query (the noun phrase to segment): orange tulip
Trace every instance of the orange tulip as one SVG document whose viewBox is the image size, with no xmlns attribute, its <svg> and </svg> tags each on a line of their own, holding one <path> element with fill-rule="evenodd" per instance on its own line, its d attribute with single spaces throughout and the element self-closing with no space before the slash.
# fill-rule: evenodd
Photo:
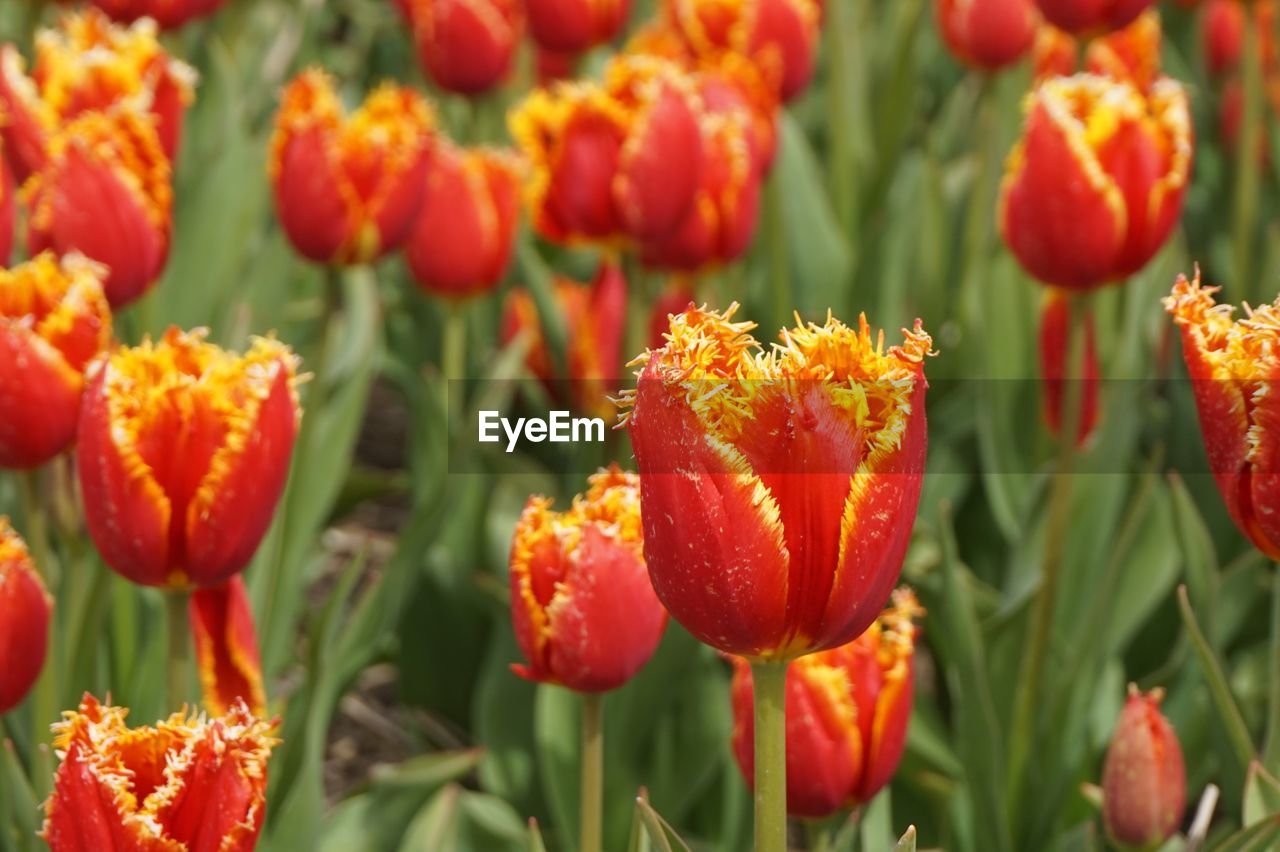
<svg viewBox="0 0 1280 852">
<path fill-rule="evenodd" d="M 103 361 L 87 390 L 79 431 L 78 470 L 89 532 L 107 564 L 132 582 L 178 589 L 219 585 L 244 568 L 265 533 L 285 482 L 300 414 L 295 387 L 297 360 L 287 347 L 273 340 L 258 338 L 242 357 L 205 342 L 203 330 L 184 333 L 172 327 L 159 342 L 118 349 Z"/>
<path fill-rule="evenodd" d="M 0 467 L 24 469 L 40 466 L 71 446 L 75 439 L 87 366 L 111 341 L 111 316 L 101 284 L 102 269 L 75 254 L 59 260 L 48 252 L 9 270 L 0 269 Z"/>
<path fill-rule="evenodd" d="M 1154 4 L 1155 0 L 1035 0 L 1043 16 L 1053 25 L 1075 35 L 1095 34 L 1117 30 L 1127 25 L 1146 9 Z"/>
<path fill-rule="evenodd" d="M 266 712 L 266 697 L 255 624 L 243 581 L 239 575 L 220 585 L 196 590 L 191 596 L 189 614 L 205 706 L 208 712 L 215 716 L 226 715 L 241 701 L 254 715 L 263 716 Z"/>
<path fill-rule="evenodd" d="M 29 206 L 28 244 L 32 253 L 51 250 L 60 255 L 77 251 L 107 267 L 104 291 L 113 308 L 123 307 L 143 295 L 158 279 L 167 260 L 172 227 L 171 166 L 161 147 L 152 121 L 133 112 L 86 112 L 61 127 L 50 139 L 43 167 L 26 182 L 22 191 Z"/>
<path fill-rule="evenodd" d="M 404 247 L 404 255 L 415 281 L 424 290 L 445 297 L 464 298 L 492 291 L 501 281 L 509 265 L 519 216 L 520 166 L 515 158 L 497 149 L 459 149 L 446 142 L 438 145 L 426 177 L 425 201 Z"/>
<path fill-rule="evenodd" d="M 434 115 L 427 103 L 411 89 L 386 83 L 370 93 L 360 108 L 347 116 L 334 90 L 333 78 L 315 67 L 298 75 L 286 86 L 277 115 L 268 168 L 281 224 L 297 251 L 312 261 L 339 265 L 368 263 L 399 247 L 407 237 L 422 204 L 430 153 L 433 146 Z"/>
<path fill-rule="evenodd" d="M 624 396 L 623 406 L 640 472 L 646 559 L 656 591 L 674 618 L 702 641 L 725 652 L 760 660 L 783 661 L 850 642 L 874 621 L 899 576 L 922 484 L 926 446 L 924 357 L 930 352 L 930 337 L 917 325 L 902 345 L 883 349 L 883 336 L 873 336 L 864 318 L 852 329 L 829 317 L 824 325 L 804 325 L 781 332 L 779 345 L 765 354 L 750 333 L 754 324 L 731 322 L 736 305 L 721 315 L 694 307 L 671 319 L 667 345 L 641 355 L 638 388 Z"/>
<path fill-rule="evenodd" d="M 129 22 L 141 19 L 154 19 L 162 28 L 169 29 L 178 27 L 193 19 L 210 15 L 223 5 L 226 0 L 91 0 L 94 4 L 115 20 Z"/>
<path fill-rule="evenodd" d="M 480 94 L 500 83 L 510 71 L 523 24 L 519 0 L 397 0 L 412 28 L 420 62 L 425 71 L 437 85 L 448 91 L 464 95 Z"/>
<path fill-rule="evenodd" d="M 935 0 L 935 11 L 939 29 L 948 48 L 959 61 L 982 70 L 995 71 L 1017 62 L 1032 48 L 1039 22 L 1039 15 L 1032 0 Z"/>
<path fill-rule="evenodd" d="M 1173 835 L 1181 823 L 1185 807 L 1186 779 L 1182 752 L 1176 733 L 1159 709 L 1164 690 L 1158 689 L 1144 695 L 1131 685 L 1128 699 L 1117 723 L 1106 757 L 1103 772 L 1103 819 L 1109 836 L 1118 844 L 1127 847 L 1155 848 Z"/>
<path fill-rule="evenodd" d="M 786 783 L 788 812 L 797 817 L 824 818 L 843 808 L 870 801 L 893 777 L 903 752 L 913 701 L 915 618 L 923 613 L 909 589 L 895 591 L 892 604 L 864 634 L 848 644 L 799 658 L 788 668 L 786 699 Z M 750 667 L 744 659 L 735 656 L 731 695 L 735 722 L 731 741 L 736 762 L 750 786 L 754 778 L 754 754 L 753 681 Z"/>
<path fill-rule="evenodd" d="M 0 130 L 12 168 L 20 181 L 42 168 L 50 140 L 62 125 L 88 111 L 108 112 L 122 110 L 151 116 L 162 150 L 171 161 L 177 155 L 185 110 L 193 102 L 196 73 L 192 68 L 168 55 L 159 41 L 153 21 L 141 20 L 127 28 L 113 24 L 101 11 L 91 8 L 78 13 L 63 13 L 57 29 L 43 30 L 37 36 L 34 63 L 29 77 L 25 74 L 23 60 L 13 45 L 0 45 Z"/>
<path fill-rule="evenodd" d="M 559 684 L 576 691 L 594 693 L 615 689 L 629 680 L 651 658 L 663 634 L 667 617 L 650 584 L 643 558 L 638 477 L 614 467 L 590 476 L 588 492 L 575 498 L 569 511 L 553 512 L 550 498 L 531 496 L 517 525 L 510 556 L 510 583 L 513 627 L 527 665 L 513 665 L 514 672 L 531 680 Z"/>
<path fill-rule="evenodd" d="M 1023 137 L 1010 155 L 1002 187 L 998 217 L 1004 240 L 1028 273 L 1045 283 L 1076 290 L 1092 289 L 1126 277 L 1140 270 L 1163 244 L 1179 218 L 1190 171 L 1192 148 L 1191 125 L 1185 91 L 1167 77 L 1156 81 L 1146 97 L 1131 85 L 1088 74 L 1043 81 L 1029 98 Z"/>
<path fill-rule="evenodd" d="M 54 726 L 55 746 L 61 758 L 53 793 L 44 804 L 46 818 L 41 835 L 54 852 L 103 852 L 107 850 L 173 850 L 247 852 L 254 849 L 265 815 L 268 759 L 276 741 L 269 736 L 270 724 L 253 717 L 241 703 L 224 716 L 208 720 L 178 712 L 153 727 L 127 728 L 127 709 L 103 705 L 86 694 L 76 712 L 64 712 L 64 721 Z"/>
<path fill-rule="evenodd" d="M 24 543 L 11 527 L 6 517 L 0 516 L 0 716 L 19 705 L 36 681 L 43 667 L 47 651 L 50 615 L 53 603 L 33 565 Z"/>
</svg>

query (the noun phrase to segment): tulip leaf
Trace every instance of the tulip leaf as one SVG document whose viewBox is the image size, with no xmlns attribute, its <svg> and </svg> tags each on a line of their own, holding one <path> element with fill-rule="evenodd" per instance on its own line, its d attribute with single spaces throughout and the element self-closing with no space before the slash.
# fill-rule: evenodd
<svg viewBox="0 0 1280 852">
<path fill-rule="evenodd" d="M 915 826 L 910 826 L 898 841 L 894 848 L 894 852 L 915 852 L 917 845 L 916 829 Z"/>
<path fill-rule="evenodd" d="M 35 795 L 15 753 L 13 743 L 4 737 L 4 727 L 0 719 L 0 783 L 0 818 L 0 840 L 11 839 L 20 850 L 31 847 L 38 827 L 37 821 L 39 806 Z M 12 829 L 12 838 L 6 838 L 5 832 Z M 6 847 L 7 843 L 0 843 L 0 847 Z"/>
<path fill-rule="evenodd" d="M 890 791 L 886 788 L 873 798 L 864 808 L 859 827 L 860 849 L 890 849 L 895 842 L 896 835 L 893 830 L 892 806 Z"/>
<path fill-rule="evenodd" d="M 643 828 L 653 848 L 659 852 L 691 852 L 690 847 L 685 843 L 671 826 L 650 804 L 646 796 L 642 795 L 636 798 L 635 812 L 637 820 Z"/>
<path fill-rule="evenodd" d="M 1246 827 L 1226 837 L 1212 847 L 1212 852 L 1263 852 L 1271 849 L 1280 836 L 1280 814 Z"/>
<path fill-rule="evenodd" d="M 454 783 L 437 792 L 410 825 L 400 846 L 401 852 L 420 852 L 424 850 L 459 850 L 460 818 L 459 801 L 463 792 L 462 788 Z"/>
<path fill-rule="evenodd" d="M 538 769 L 543 791 L 557 826 L 571 826 L 577 824 L 580 783 L 579 773 L 580 705 L 576 695 L 558 686 L 538 684 L 534 704 L 534 728 Z"/>
<path fill-rule="evenodd" d="M 536 307 L 542 331 L 551 359 L 554 375 L 561 380 L 567 379 L 568 349 L 570 343 L 564 317 L 556 294 L 553 274 L 539 253 L 532 235 L 522 230 L 517 240 L 516 249 L 517 265 Z"/>
<path fill-rule="evenodd" d="M 1269 817 L 1280 816 L 1280 782 L 1259 763 L 1255 761 L 1249 767 L 1244 790 L 1242 824 L 1246 826 L 1251 826 Z"/>
<path fill-rule="evenodd" d="M 526 852 L 548 852 L 536 819 L 530 818 L 528 824 L 528 842 Z"/>
<path fill-rule="evenodd" d="M 1197 611 L 1203 614 L 1205 633 L 1211 647 L 1221 647 L 1217 627 L 1217 580 L 1219 565 L 1211 537 L 1203 519 L 1186 487 L 1184 480 L 1175 473 L 1170 473 L 1168 479 L 1174 513 L 1175 527 L 1182 556 L 1189 598 Z"/>
</svg>

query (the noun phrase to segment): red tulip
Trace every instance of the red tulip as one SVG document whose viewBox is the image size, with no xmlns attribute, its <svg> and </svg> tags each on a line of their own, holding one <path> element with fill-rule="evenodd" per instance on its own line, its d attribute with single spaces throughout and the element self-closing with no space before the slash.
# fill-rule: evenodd
<svg viewBox="0 0 1280 852">
<path fill-rule="evenodd" d="M 107 564 L 132 582 L 178 589 L 219 585 L 244 568 L 265 533 L 286 480 L 300 413 L 295 388 L 297 359 L 284 344 L 259 337 L 242 357 L 205 342 L 203 330 L 187 333 L 171 328 L 159 342 L 119 349 L 103 360 L 88 388 L 79 429 L 78 468 L 88 530 Z"/>
<path fill-rule="evenodd" d="M 1118 844 L 1135 847 L 1154 848 L 1172 836 L 1181 823 L 1185 807 L 1186 779 L 1182 752 L 1176 733 L 1158 708 L 1164 693 L 1159 689 L 1144 695 L 1131 685 L 1128 699 L 1118 721 L 1107 753 L 1103 771 L 1103 817 L 1109 836 Z"/>
<path fill-rule="evenodd" d="M 892 779 L 903 752 L 912 708 L 915 628 L 911 621 L 922 613 L 913 594 L 904 588 L 895 593 L 893 603 L 867 631 L 848 644 L 797 659 L 788 667 L 786 700 L 786 761 L 787 811 L 794 816 L 819 819 L 856 804 L 867 802 Z M 731 693 L 735 721 L 732 742 L 736 762 L 750 786 L 754 778 L 754 752 L 753 686 L 750 667 L 743 658 L 733 657 L 734 671 Z"/>
<path fill-rule="evenodd" d="M 237 575 L 221 585 L 195 590 L 190 599 L 190 620 L 206 711 L 215 716 L 225 715 L 242 702 L 254 715 L 261 716 L 266 714 L 266 697 L 255 624 L 243 580 Z"/>
<path fill-rule="evenodd" d="M 1210 75 L 1219 76 L 1235 69 L 1238 65 L 1242 49 L 1246 19 L 1246 10 L 1242 0 L 1209 0 L 1202 13 L 1201 24 L 1201 34 L 1206 65 Z"/>
<path fill-rule="evenodd" d="M 672 63 L 654 57 L 622 55 L 611 62 L 603 85 L 587 82 L 563 83 L 533 92 L 511 115 L 511 129 L 533 170 L 526 190 L 535 228 L 546 238 L 560 242 L 589 241 L 607 242 L 657 238 L 673 232 L 691 208 L 703 164 L 699 133 L 698 101 L 692 79 Z"/>
<path fill-rule="evenodd" d="M 575 498 L 572 507 L 563 513 L 553 511 L 550 498 L 531 496 L 517 526 L 509 559 L 513 628 L 528 665 L 512 665 L 514 672 L 531 680 L 559 684 L 580 692 L 599 693 L 622 686 L 649 660 L 660 642 L 667 617 L 650 584 L 643 557 L 638 477 L 614 467 L 590 476 L 588 492 Z"/>
<path fill-rule="evenodd" d="M 1124 278 L 1140 270 L 1162 245 L 1179 218 L 1190 169 L 1192 148 L 1191 127 L 1185 91 L 1168 78 L 1156 81 L 1146 97 L 1130 84 L 1090 75 L 1042 81 L 1028 101 L 1028 115 L 1022 139 L 1011 153 L 1002 187 L 998 217 L 1004 240 L 1026 270 L 1042 282 L 1069 289 L 1088 290 Z"/>
<path fill-rule="evenodd" d="M 1079 364 L 1069 371 L 1067 366 L 1070 344 L 1070 294 L 1052 290 L 1046 299 L 1041 318 L 1039 341 L 1040 368 L 1043 381 L 1043 406 L 1046 422 L 1052 434 L 1057 435 L 1061 433 L 1067 387 L 1065 380 L 1069 373 L 1073 382 L 1079 384 L 1076 418 L 1078 444 L 1083 445 L 1092 434 L 1098 422 L 1100 371 L 1092 313 L 1086 313 L 1081 319 L 1085 326 Z"/>
<path fill-rule="evenodd" d="M 626 23 L 630 10 L 630 0 L 526 0 L 525 4 L 531 34 L 541 48 L 561 53 L 579 53 L 614 39 Z"/>
<path fill-rule="evenodd" d="M 655 302 L 651 310 L 648 339 L 648 346 L 652 349 L 660 349 L 665 345 L 671 318 L 682 313 L 687 309 L 694 306 L 694 294 L 686 280 L 681 277 L 673 277 L 664 291 Z"/>
<path fill-rule="evenodd" d="M 1232 519 L 1253 544 L 1272 560 L 1280 559 L 1280 421 L 1277 406 L 1280 400 L 1268 393 L 1269 377 L 1277 371 L 1276 347 L 1280 344 L 1280 302 L 1252 309 L 1248 315 L 1233 323 L 1230 309 L 1215 305 L 1213 295 L 1218 288 L 1201 287 L 1198 271 L 1194 282 L 1181 276 L 1164 304 L 1181 331 L 1184 357 L 1191 380 L 1210 468 Z"/>
<path fill-rule="evenodd" d="M 43 667 L 47 651 L 50 615 L 53 603 L 33 565 L 24 543 L 10 526 L 7 518 L 0 516 L 0 716 L 15 708 L 35 684 Z"/>
<path fill-rule="evenodd" d="M 315 67 L 295 77 L 285 89 L 277 116 L 269 164 L 278 216 L 295 249 L 310 260 L 338 265 L 369 263 L 397 248 L 407 237 L 421 207 L 433 137 L 434 114 L 424 100 L 411 89 L 387 83 L 371 92 L 359 109 L 346 116 L 330 75 Z"/>
<path fill-rule="evenodd" d="M 61 255 L 77 251 L 107 267 L 104 291 L 113 309 L 123 307 L 143 295 L 159 278 L 167 259 L 172 226 L 171 169 L 152 124 L 146 117 L 130 112 L 87 112 L 66 124 L 50 139 L 47 160 L 22 189 L 29 206 L 28 247 L 33 254 L 49 250 Z"/>
<path fill-rule="evenodd" d="M 400 5 L 411 24 L 420 61 L 425 71 L 437 85 L 448 91 L 464 95 L 477 95 L 500 83 L 509 73 L 522 28 L 522 22 L 518 0 L 400 0 Z"/>
<path fill-rule="evenodd" d="M 57 29 L 41 31 L 37 37 L 35 59 L 30 76 L 25 75 L 22 58 L 13 45 L 0 45 L 0 111 L 6 116 L 0 123 L 0 131 L 12 169 L 20 181 L 42 168 L 51 139 L 63 125 L 88 111 L 107 112 L 122 110 L 150 115 L 164 153 L 172 161 L 177 155 L 185 110 L 193 102 L 196 73 L 191 67 L 170 57 L 157 37 L 155 23 L 144 19 L 128 27 L 116 26 L 101 12 L 91 7 L 80 13 L 62 13 Z"/>
<path fill-rule="evenodd" d="M 223 5 L 226 0 L 91 0 L 92 3 L 116 21 L 131 22 L 141 19 L 152 19 L 164 29 L 176 28 L 191 20 L 210 15 Z"/>
<path fill-rule="evenodd" d="M 426 177 L 425 201 L 403 250 L 415 282 L 425 290 L 445 297 L 462 298 L 493 291 L 501 281 L 509 265 L 519 213 L 520 163 L 507 153 L 491 149 L 459 149 L 447 143 L 438 145 Z"/>
<path fill-rule="evenodd" d="M 86 370 L 92 360 L 109 345 L 111 334 L 111 315 L 101 284 L 102 269 L 76 254 L 60 260 L 46 253 L 11 269 L 0 269 L 0 468 L 27 469 L 40 466 L 70 447 L 76 437 Z"/>
<path fill-rule="evenodd" d="M 241 703 L 224 716 L 208 720 L 179 712 L 153 727 L 127 728 L 127 709 L 101 705 L 93 696 L 85 695 L 77 712 L 64 712 L 64 721 L 54 726 L 56 749 L 61 758 L 53 793 L 44 804 L 46 818 L 42 833 L 52 852 L 103 852 L 107 850 L 189 850 L 193 852 L 252 852 L 265 817 L 268 759 L 276 741 L 269 736 L 270 724 L 253 717 Z"/>
<path fill-rule="evenodd" d="M 17 190 L 10 170 L 4 159 L 0 156 L 0 267 L 7 266 L 12 253 L 16 223 L 16 207 L 15 196 Z M 2 136 L 0 138 L 0 155 L 3 152 Z"/>
<path fill-rule="evenodd" d="M 722 314 L 692 308 L 672 318 L 668 343 L 637 358 L 642 367 L 637 388 L 624 397 L 624 409 L 640 471 L 646 559 L 656 592 L 673 616 L 701 641 L 728 653 L 759 659 L 783 661 L 850 642 L 874 621 L 899 575 L 921 489 L 926 445 L 923 360 L 932 344 L 918 323 L 903 345 L 884 349 L 863 318 L 854 330 L 829 317 L 824 326 L 809 325 L 783 331 L 780 346 L 764 354 L 749 333 L 754 325 L 730 321 L 736 305 Z"/>
<path fill-rule="evenodd" d="M 935 11 L 940 31 L 947 46 L 955 57 L 963 63 L 986 71 L 995 71 L 1017 62 L 1031 50 L 1039 24 L 1039 17 L 1032 0 L 935 0 Z"/>
<path fill-rule="evenodd" d="M 1032 52 L 1033 60 L 1033 76 L 1037 83 L 1051 77 L 1073 75 L 1077 70 L 1079 47 L 1077 40 L 1071 35 L 1048 24 L 1042 24 L 1038 29 Z"/>
<path fill-rule="evenodd" d="M 1156 0 L 1034 0 L 1043 15 L 1053 25 L 1075 35 L 1094 34 L 1116 30 L 1126 26 L 1147 8 L 1153 5 Z"/>
<path fill-rule="evenodd" d="M 1159 13 L 1150 8 L 1127 26 L 1090 42 L 1085 57 L 1086 71 L 1108 77 L 1113 80 L 1130 82 L 1139 92 L 1149 93 L 1161 74 L 1161 50 L 1162 32 Z"/>
</svg>

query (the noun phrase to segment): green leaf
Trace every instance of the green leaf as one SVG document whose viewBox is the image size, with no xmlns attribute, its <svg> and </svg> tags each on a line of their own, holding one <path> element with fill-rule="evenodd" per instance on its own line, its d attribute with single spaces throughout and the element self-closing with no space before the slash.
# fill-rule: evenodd
<svg viewBox="0 0 1280 852">
<path fill-rule="evenodd" d="M 915 826 L 910 826 L 898 841 L 894 848 L 894 852 L 915 852 L 917 847 Z"/>
<path fill-rule="evenodd" d="M 527 852 L 547 852 L 536 818 L 530 818 L 528 824 L 528 839 Z"/>
<path fill-rule="evenodd" d="M 1190 600 L 1205 619 L 1204 628 L 1211 647 L 1219 647 L 1217 625 L 1217 579 L 1219 564 L 1210 534 L 1183 480 L 1177 473 L 1171 472 L 1168 477 L 1174 515 L 1176 533 L 1183 560 L 1184 572 Z"/>
<path fill-rule="evenodd" d="M 1276 816 L 1243 828 L 1220 841 L 1212 848 L 1212 852 L 1263 852 L 1271 849 L 1273 844 L 1280 838 L 1280 816 Z"/>
<path fill-rule="evenodd" d="M 1280 783 L 1259 763 L 1255 761 L 1249 767 L 1244 790 L 1242 824 L 1247 827 L 1273 816 L 1280 816 Z"/>
<path fill-rule="evenodd" d="M 636 817 L 651 843 L 653 848 L 659 852 L 691 852 L 690 848 L 679 836 L 666 820 L 653 809 L 645 796 L 641 795 L 636 798 Z"/>
</svg>

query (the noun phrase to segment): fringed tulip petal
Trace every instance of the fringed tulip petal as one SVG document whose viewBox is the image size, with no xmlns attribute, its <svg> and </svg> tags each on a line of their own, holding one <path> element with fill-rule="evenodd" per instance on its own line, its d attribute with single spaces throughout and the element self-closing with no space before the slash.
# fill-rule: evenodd
<svg viewBox="0 0 1280 852">
<path fill-rule="evenodd" d="M 262 676 L 260 655 L 253 617 L 243 580 L 237 576 L 222 585 L 196 590 L 191 597 L 190 618 L 205 707 L 212 715 L 225 715 L 239 702 L 243 702 L 255 715 L 262 716 L 266 711 L 266 695 Z"/>
</svg>

